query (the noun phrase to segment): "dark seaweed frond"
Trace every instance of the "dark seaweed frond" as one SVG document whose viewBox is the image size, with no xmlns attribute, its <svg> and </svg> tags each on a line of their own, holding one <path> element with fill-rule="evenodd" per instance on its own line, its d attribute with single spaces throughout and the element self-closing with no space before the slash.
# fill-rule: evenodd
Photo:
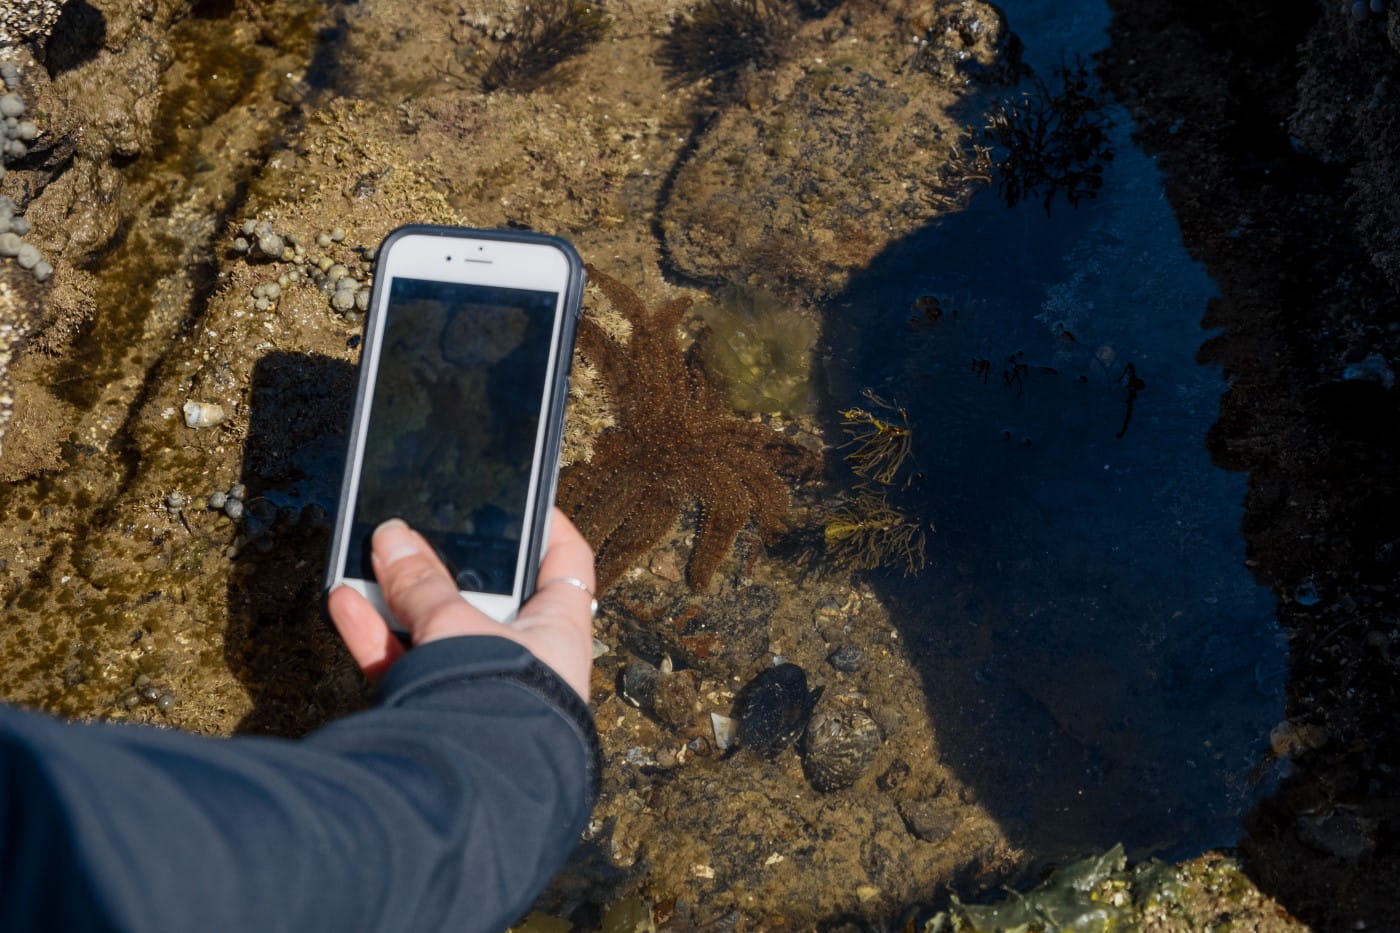
<svg viewBox="0 0 1400 933">
<path fill-rule="evenodd" d="M 823 523 L 823 538 L 827 557 L 838 565 L 853 569 L 873 569 L 883 566 L 901 567 L 905 575 L 916 574 L 924 568 L 926 535 L 921 523 L 889 503 L 884 493 L 866 489 L 843 501 L 827 515 Z"/>
<path fill-rule="evenodd" d="M 912 433 L 905 409 L 886 401 L 867 389 L 864 394 L 878 410 L 889 412 L 897 418 L 885 418 L 860 408 L 852 408 L 840 411 L 843 428 L 851 438 L 844 446 L 852 448 L 844 457 L 857 475 L 881 485 L 891 485 L 912 451 Z"/>
<path fill-rule="evenodd" d="M 675 19 L 660 52 L 662 63 L 672 80 L 684 83 L 710 78 L 723 87 L 733 84 L 744 68 L 767 68 L 778 60 L 781 48 L 796 28 L 799 8 L 782 0 L 702 0 Z"/>
<path fill-rule="evenodd" d="M 610 24 L 610 18 L 601 4 L 584 0 L 536 0 L 523 8 L 497 52 L 479 72 L 482 89 L 488 92 L 499 90 L 528 91 L 538 89 L 554 77 L 557 66 L 580 53 L 602 37 Z"/>
<path fill-rule="evenodd" d="M 1110 139 L 1111 121 L 1102 111 L 1103 100 L 1091 72 L 1083 65 L 1056 68 L 1057 90 L 1035 78 L 1033 89 L 1019 98 L 1003 100 L 989 115 L 987 131 L 999 150 L 995 162 L 999 190 L 1010 207 L 1027 197 L 1042 196 L 1047 214 L 1055 195 L 1061 191 L 1072 206 L 1081 199 L 1095 197 L 1102 184 L 1103 165 L 1114 157 Z"/>
</svg>

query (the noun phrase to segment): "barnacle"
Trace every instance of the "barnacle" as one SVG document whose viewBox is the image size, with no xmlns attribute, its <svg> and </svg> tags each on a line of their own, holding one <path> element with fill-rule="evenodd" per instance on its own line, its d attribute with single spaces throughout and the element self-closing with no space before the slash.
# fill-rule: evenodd
<svg viewBox="0 0 1400 933">
<path fill-rule="evenodd" d="M 606 588 L 661 539 L 682 513 L 698 502 L 698 528 L 687 571 L 691 588 L 704 589 L 742 529 L 751 522 L 765 541 L 785 530 L 789 495 L 786 477 L 797 477 L 815 465 L 814 454 L 763 424 L 734 417 L 694 355 L 681 350 L 675 333 L 690 305 L 689 298 L 671 299 L 650 312 L 631 288 L 590 266 L 589 278 L 632 327 L 626 345 L 611 337 L 589 313 L 579 322 L 579 352 L 602 373 L 617 406 L 617 425 L 598 439 L 590 462 L 572 465 L 560 478 L 559 499 L 597 549 L 599 587 Z"/>
</svg>

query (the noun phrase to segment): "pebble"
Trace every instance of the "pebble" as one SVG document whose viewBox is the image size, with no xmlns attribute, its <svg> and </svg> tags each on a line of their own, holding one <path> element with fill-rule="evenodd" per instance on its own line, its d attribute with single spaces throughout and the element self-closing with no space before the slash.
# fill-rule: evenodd
<svg viewBox="0 0 1400 933">
<path fill-rule="evenodd" d="M 859 670 L 865 661 L 865 652 L 860 646 L 853 644 L 843 644 L 829 655 L 828 660 L 832 667 L 839 671 L 846 673 L 853 673 Z"/>
<path fill-rule="evenodd" d="M 226 500 L 223 507 L 224 513 L 231 519 L 236 521 L 244 515 L 244 502 L 240 499 L 231 497 Z"/>
<path fill-rule="evenodd" d="M 897 809 L 909 832 L 923 841 L 936 843 L 946 841 L 963 821 L 955 802 L 939 797 L 923 799 L 897 802 Z"/>
<path fill-rule="evenodd" d="M 226 420 L 227 415 L 223 407 L 216 403 L 191 401 L 185 403 L 182 409 L 185 422 L 188 427 L 196 429 L 216 426 Z"/>
<path fill-rule="evenodd" d="M 25 113 L 25 105 L 22 99 L 18 94 L 11 92 L 0 96 L 0 116 L 17 118 L 21 116 Z"/>
<path fill-rule="evenodd" d="M 220 510 L 224 508 L 228 497 L 226 493 L 222 492 L 212 492 L 207 499 L 207 504 L 209 508 L 216 510 Z"/>
<path fill-rule="evenodd" d="M 1330 737 L 1324 726 L 1286 720 L 1274 726 L 1269 735 L 1270 748 L 1276 757 L 1282 759 L 1291 759 L 1325 745 Z"/>
</svg>

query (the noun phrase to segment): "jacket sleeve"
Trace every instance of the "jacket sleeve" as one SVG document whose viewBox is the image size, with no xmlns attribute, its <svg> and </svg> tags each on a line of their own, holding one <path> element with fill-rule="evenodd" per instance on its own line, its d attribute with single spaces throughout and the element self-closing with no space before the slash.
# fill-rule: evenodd
<svg viewBox="0 0 1400 933">
<path fill-rule="evenodd" d="M 65 723 L 35 714 L 0 707 L 0 930 L 100 930 L 143 931 L 234 930 L 499 931 L 519 918 L 567 857 L 586 825 L 598 788 L 598 747 L 591 714 L 575 693 L 522 647 L 501 637 L 460 637 L 410 650 L 388 673 L 378 706 L 328 725 L 298 742 L 252 737 L 210 738 L 145 727 Z"/>
</svg>

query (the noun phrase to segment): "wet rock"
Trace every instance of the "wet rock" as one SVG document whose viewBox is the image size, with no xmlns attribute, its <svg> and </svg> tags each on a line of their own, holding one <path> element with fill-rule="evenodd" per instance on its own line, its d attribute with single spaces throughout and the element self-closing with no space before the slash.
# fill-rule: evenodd
<svg viewBox="0 0 1400 933">
<path fill-rule="evenodd" d="M 867 772 L 882 741 L 880 730 L 874 720 L 864 711 L 849 706 L 815 712 L 807 726 L 802 741 L 802 760 L 804 773 L 813 787 L 823 793 L 847 788 Z"/>
<path fill-rule="evenodd" d="M 800 667 L 790 662 L 763 671 L 742 688 L 735 701 L 734 717 L 738 722 L 739 745 L 771 758 L 793 743 L 804 732 L 823 687 L 808 690 L 806 672 Z"/>
<path fill-rule="evenodd" d="M 1282 721 L 1270 731 L 1269 740 L 1272 753 L 1279 758 L 1292 758 L 1325 745 L 1329 737 L 1326 728 L 1320 725 L 1287 721 Z"/>
<path fill-rule="evenodd" d="M 954 2 L 931 3 L 912 15 L 908 24 L 918 49 L 911 61 L 912 67 L 948 81 L 963 83 L 975 81 L 997 84 L 1014 83 L 1026 70 L 1021 61 L 1022 43 L 1007 26 L 1003 15 L 994 5 L 976 0 L 954 0 Z"/>
<path fill-rule="evenodd" d="M 625 581 L 615 586 L 604 601 L 604 612 L 618 618 L 624 630 L 623 645 L 639 657 L 673 657 L 678 667 L 695 669 L 708 674 L 727 677 L 735 670 L 750 670 L 767 650 L 769 619 L 781 600 L 775 589 L 761 584 L 722 589 L 698 603 L 691 600 L 688 594 L 660 593 L 648 585 Z"/>
<path fill-rule="evenodd" d="M 1373 851 L 1376 846 L 1376 825 L 1374 821 L 1347 807 L 1329 807 L 1318 812 L 1302 815 L 1297 824 L 1298 835 L 1305 843 L 1327 854 L 1344 859 L 1356 859 Z"/>
<path fill-rule="evenodd" d="M 901 759 L 896 759 L 877 779 L 877 786 L 881 791 L 890 792 L 896 790 L 901 786 L 911 773 L 911 769 L 907 762 Z"/>
<path fill-rule="evenodd" d="M 823 290 L 838 287 L 850 271 L 863 267 L 891 241 L 917 229 L 969 195 L 978 184 L 965 157 L 949 158 L 961 131 L 946 113 L 959 94 L 946 81 L 906 65 L 917 50 L 910 45 L 910 24 L 894 21 L 844 33 L 824 19 L 803 27 L 792 39 L 785 58 L 768 78 L 770 94 L 761 106 L 732 108 L 716 119 L 678 172 L 660 219 L 668 255 L 683 272 L 701 279 L 782 289 L 798 284 Z"/>
<path fill-rule="evenodd" d="M 625 700 L 660 722 L 673 727 L 679 727 L 689 722 L 699 710 L 698 675 L 694 670 L 671 671 L 668 663 L 659 668 L 639 659 L 625 665 L 619 675 L 619 694 Z"/>
<path fill-rule="evenodd" d="M 837 670 L 846 673 L 853 673 L 858 671 L 865 662 L 865 651 L 858 645 L 849 643 L 840 646 L 828 656 L 828 663 Z"/>
<path fill-rule="evenodd" d="M 932 797 L 909 801 L 900 801 L 897 806 L 900 815 L 910 833 L 926 842 L 942 842 L 952 835 L 962 820 L 956 802 L 942 797 Z"/>
</svg>

